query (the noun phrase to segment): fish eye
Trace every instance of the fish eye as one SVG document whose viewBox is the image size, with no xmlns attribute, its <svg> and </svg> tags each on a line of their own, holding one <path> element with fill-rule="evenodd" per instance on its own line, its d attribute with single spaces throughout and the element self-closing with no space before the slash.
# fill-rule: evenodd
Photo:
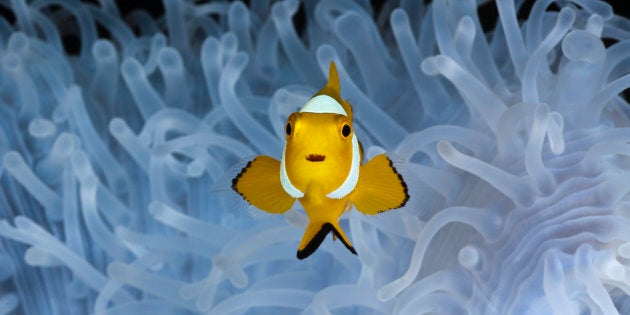
<svg viewBox="0 0 630 315">
<path fill-rule="evenodd" d="M 350 134 L 351 133 L 351 129 L 349 125 L 348 124 L 344 124 L 342 128 L 342 134 L 344 137 L 348 137 Z"/>
<path fill-rule="evenodd" d="M 287 136 L 290 136 L 292 131 L 292 127 L 290 122 L 287 122 L 286 126 L 285 127 L 285 131 Z"/>
</svg>

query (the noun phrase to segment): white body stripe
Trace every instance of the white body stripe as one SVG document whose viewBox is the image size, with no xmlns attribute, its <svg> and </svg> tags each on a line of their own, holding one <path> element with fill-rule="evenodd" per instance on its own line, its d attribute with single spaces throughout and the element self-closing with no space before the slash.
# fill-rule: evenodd
<svg viewBox="0 0 630 315">
<path fill-rule="evenodd" d="M 304 193 L 298 189 L 293 185 L 288 177 L 286 170 L 285 157 L 286 146 L 283 150 L 281 162 L 280 176 L 281 184 L 283 188 L 288 194 L 294 198 L 302 198 L 304 195 Z"/>
<path fill-rule="evenodd" d="M 320 113 L 331 113 L 343 115 L 347 117 L 348 116 L 346 112 L 340 104 L 336 100 L 331 97 L 327 95 L 319 95 L 310 99 L 302 108 L 299 112 Z"/>
<path fill-rule="evenodd" d="M 351 168 L 348 175 L 343 183 L 337 189 L 330 193 L 326 195 L 328 198 L 335 199 L 340 199 L 344 197 L 354 190 L 358 181 L 359 176 L 360 160 L 360 152 L 359 148 L 358 141 L 354 133 L 352 136 L 352 161 Z"/>
</svg>

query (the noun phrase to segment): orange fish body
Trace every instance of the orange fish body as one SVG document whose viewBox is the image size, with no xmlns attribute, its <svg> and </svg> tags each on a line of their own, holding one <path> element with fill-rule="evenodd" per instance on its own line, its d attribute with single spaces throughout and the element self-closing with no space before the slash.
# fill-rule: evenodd
<svg viewBox="0 0 630 315">
<path fill-rule="evenodd" d="M 397 171 L 388 157 L 382 153 L 365 164 L 361 165 L 363 153 L 352 126 L 352 108 L 347 102 L 341 99 L 338 76 L 335 65 L 331 61 L 328 83 L 306 103 L 300 111 L 290 115 L 285 126 L 286 142 L 281 161 L 267 156 L 259 156 L 250 161 L 232 181 L 232 188 L 251 204 L 262 210 L 272 213 L 284 213 L 291 207 L 296 199 L 300 202 L 310 220 L 298 249 L 297 256 L 300 260 L 306 258 L 316 250 L 330 231 L 353 253 L 357 254 L 349 240 L 339 225 L 338 220 L 354 204 L 358 211 L 372 215 L 388 210 L 404 206 L 409 197 L 404 179 Z"/>
</svg>

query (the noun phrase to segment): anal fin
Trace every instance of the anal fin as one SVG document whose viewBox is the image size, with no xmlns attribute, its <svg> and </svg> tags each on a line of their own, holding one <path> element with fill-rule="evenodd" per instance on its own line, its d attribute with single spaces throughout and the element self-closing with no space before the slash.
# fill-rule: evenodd
<svg viewBox="0 0 630 315">
<path fill-rule="evenodd" d="M 333 232 L 333 236 L 340 239 L 349 251 L 356 255 L 356 251 L 341 228 L 337 223 L 323 222 L 311 222 L 307 227 L 299 246 L 298 245 L 297 258 L 300 259 L 305 259 L 317 250 L 329 232 Z"/>
</svg>

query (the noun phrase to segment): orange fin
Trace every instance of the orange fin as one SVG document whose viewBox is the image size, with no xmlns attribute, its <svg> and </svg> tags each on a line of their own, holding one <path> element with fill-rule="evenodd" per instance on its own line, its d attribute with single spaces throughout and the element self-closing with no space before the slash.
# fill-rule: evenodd
<svg viewBox="0 0 630 315">
<path fill-rule="evenodd" d="M 409 198 L 407 186 L 403 178 L 394 166 L 392 162 L 384 153 L 376 156 L 365 164 L 361 166 L 359 173 L 359 178 L 355 189 L 352 196 L 352 201 L 358 211 L 367 214 L 372 215 L 389 210 L 402 207 L 405 205 Z"/>
<path fill-rule="evenodd" d="M 326 86 L 331 88 L 337 91 L 338 93 L 340 90 L 340 82 L 338 74 L 336 67 L 336 64 L 331 60 L 329 67 L 328 81 L 327 82 Z"/>
<path fill-rule="evenodd" d="M 341 241 L 348 250 L 355 255 L 357 255 L 356 251 L 350 242 L 348 238 L 342 229 L 337 222 L 333 222 L 335 223 L 325 223 L 332 225 L 332 230 L 334 239 L 337 238 L 341 240 Z"/>
<path fill-rule="evenodd" d="M 277 214 L 286 212 L 293 204 L 295 199 L 285 192 L 280 181 L 280 162 L 272 157 L 266 156 L 258 156 L 247 164 L 232 181 L 232 189 L 241 195 L 247 202 L 256 207 L 267 212 Z"/>
<path fill-rule="evenodd" d="M 339 238 L 350 252 L 356 255 L 356 251 L 351 244 L 343 231 L 337 223 L 333 223 L 327 222 L 323 223 L 319 222 L 310 222 L 306 229 L 297 251 L 297 258 L 301 260 L 306 258 L 316 251 L 323 241 L 328 233 L 332 231 L 334 237 Z"/>
</svg>

